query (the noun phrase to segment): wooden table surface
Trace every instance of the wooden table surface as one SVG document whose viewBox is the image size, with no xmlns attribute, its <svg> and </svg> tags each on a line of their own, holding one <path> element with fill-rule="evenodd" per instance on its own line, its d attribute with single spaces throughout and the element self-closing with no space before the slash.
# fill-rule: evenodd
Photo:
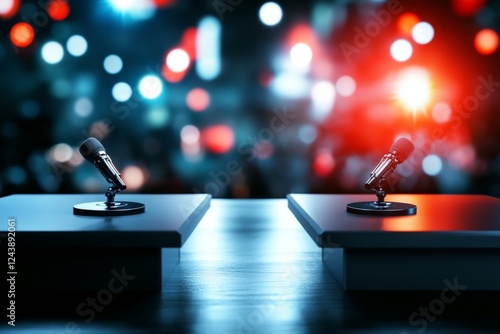
<svg viewBox="0 0 500 334">
<path fill-rule="evenodd" d="M 168 280 L 161 294 L 129 296 L 124 293 L 114 294 L 110 302 L 94 313 L 94 318 L 77 313 L 78 301 L 62 306 L 49 297 L 29 296 L 28 301 L 21 300 L 26 310 L 19 304 L 15 328 L 5 327 L 7 320 L 3 315 L 0 331 L 16 333 L 259 333 L 488 333 L 498 333 L 500 329 L 500 293 L 459 291 L 453 301 L 442 302 L 441 292 L 348 292 L 343 291 L 321 260 L 321 250 L 306 233 L 288 209 L 286 199 L 260 200 L 232 200 L 214 199 L 206 215 L 181 249 L 181 262 Z M 89 294 L 79 299 L 80 303 L 97 295 Z"/>
</svg>

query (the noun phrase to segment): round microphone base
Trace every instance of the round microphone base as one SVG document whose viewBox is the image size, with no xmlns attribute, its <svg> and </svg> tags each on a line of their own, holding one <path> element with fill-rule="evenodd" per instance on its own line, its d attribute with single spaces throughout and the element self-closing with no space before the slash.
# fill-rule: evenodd
<svg viewBox="0 0 500 334">
<path fill-rule="evenodd" d="M 415 215 L 417 210 L 416 206 L 411 204 L 395 202 L 383 202 L 383 204 L 377 202 L 370 201 L 366 202 L 356 202 L 347 204 L 347 212 L 355 214 L 363 215 L 378 216 L 398 216 Z"/>
<path fill-rule="evenodd" d="M 115 216 L 130 215 L 137 214 L 145 212 L 145 205 L 141 203 L 124 201 L 122 202 L 115 202 L 113 206 L 107 206 L 106 202 L 91 202 L 78 204 L 73 207 L 73 212 L 75 215 L 92 216 Z"/>
</svg>

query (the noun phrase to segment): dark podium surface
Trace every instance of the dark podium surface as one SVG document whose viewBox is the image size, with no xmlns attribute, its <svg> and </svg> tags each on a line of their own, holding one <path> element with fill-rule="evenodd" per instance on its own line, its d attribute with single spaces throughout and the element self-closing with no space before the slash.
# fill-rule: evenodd
<svg viewBox="0 0 500 334">
<path fill-rule="evenodd" d="M 117 200 L 142 202 L 146 205 L 145 212 L 133 215 L 113 217 L 95 217 L 73 215 L 73 206 L 78 203 L 101 201 L 103 195 L 14 195 L 0 198 L 0 211 L 5 222 L 10 218 L 15 220 L 17 270 L 21 273 L 17 282 L 20 289 L 39 291 L 63 290 L 74 291 L 99 289 L 112 278 L 113 273 L 134 273 L 135 281 L 129 288 L 139 290 L 161 290 L 162 285 L 179 261 L 179 248 L 183 245 L 194 230 L 210 205 L 210 194 L 160 195 L 119 194 Z M 1 231 L 7 231 L 7 224 L 3 224 Z"/>
<path fill-rule="evenodd" d="M 181 260 L 162 288 L 161 293 L 141 294 L 138 298 L 129 300 L 124 294 L 136 281 L 130 282 L 123 292 L 113 296 L 112 301 L 94 314 L 92 320 L 88 313 L 78 313 L 77 306 L 89 297 L 96 298 L 96 293 L 88 293 L 70 305 L 60 306 L 50 298 L 40 299 L 34 296 L 27 302 L 17 301 L 16 328 L 6 326 L 7 317 L 0 324 L 0 332 L 11 333 L 91 334 L 180 333 L 218 333 L 225 334 L 248 333 L 381 333 L 385 334 L 434 333 L 499 333 L 500 293 L 464 291 L 440 310 L 441 292 L 365 292 L 344 291 L 321 259 L 321 250 L 304 230 L 287 207 L 286 199 L 258 200 L 229 200 L 213 199 L 209 210 L 180 250 Z M 428 310 L 421 314 L 420 308 Z M 7 215 L 2 211 L 2 220 Z"/>
<path fill-rule="evenodd" d="M 469 290 L 500 290 L 500 199 L 481 195 L 391 195 L 385 200 L 410 203 L 417 205 L 417 215 L 394 217 L 385 217 L 358 215 L 346 212 L 347 203 L 373 200 L 374 195 L 343 195 L 291 194 L 287 196 L 290 209 L 307 232 L 317 245 L 323 248 L 323 259 L 341 285 L 348 290 L 442 290 L 444 280 L 453 280 L 459 277 Z"/>
</svg>

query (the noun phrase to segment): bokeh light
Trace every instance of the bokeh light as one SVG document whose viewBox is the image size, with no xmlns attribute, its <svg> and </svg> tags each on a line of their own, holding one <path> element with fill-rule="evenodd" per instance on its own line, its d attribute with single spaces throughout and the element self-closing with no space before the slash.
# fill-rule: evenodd
<svg viewBox="0 0 500 334">
<path fill-rule="evenodd" d="M 312 144 L 316 139 L 318 135 L 318 132 L 314 126 L 310 124 L 305 124 L 300 127 L 298 133 L 299 139 L 305 144 Z"/>
<path fill-rule="evenodd" d="M 14 25 L 11 29 L 10 34 L 10 38 L 13 44 L 18 47 L 21 48 L 29 46 L 33 42 L 35 35 L 33 27 L 29 24 L 24 22 L 19 22 Z"/>
<path fill-rule="evenodd" d="M 21 0 L 3 0 L 1 1 L 0 2 L 0 18 L 5 19 L 9 19 L 16 15 L 18 11 L 20 6 Z"/>
<path fill-rule="evenodd" d="M 127 186 L 127 190 L 137 190 L 141 188 L 144 184 L 146 178 L 145 175 L 144 171 L 140 168 L 136 166 L 126 166 L 121 173 L 121 177 Z"/>
<path fill-rule="evenodd" d="M 88 44 L 85 38 L 79 35 L 72 35 L 68 40 L 66 46 L 68 53 L 72 55 L 72 56 L 79 57 L 83 55 L 84 55 L 87 50 Z"/>
<path fill-rule="evenodd" d="M 93 112 L 94 108 L 93 101 L 86 97 L 81 97 L 75 101 L 74 108 L 76 114 L 81 117 L 87 117 Z"/>
<path fill-rule="evenodd" d="M 347 97 L 353 95 L 356 90 L 356 83 L 354 79 L 350 76 L 345 75 L 337 79 L 335 86 L 337 93 L 342 96 Z"/>
<path fill-rule="evenodd" d="M 407 12 L 400 15 L 397 22 L 398 29 L 402 34 L 407 35 L 411 35 L 413 27 L 420 21 L 418 16 L 416 14 L 409 12 Z"/>
<path fill-rule="evenodd" d="M 196 71 L 199 77 L 204 80 L 212 80 L 219 76 L 222 67 L 221 62 L 221 24 L 219 20 L 211 16 L 207 16 L 200 20 L 198 30 L 196 37 Z"/>
<path fill-rule="evenodd" d="M 331 154 L 327 152 L 319 152 L 316 156 L 314 160 L 313 167 L 315 174 L 321 177 L 325 177 L 329 175 L 333 170 L 335 166 L 335 161 Z"/>
<path fill-rule="evenodd" d="M 42 47 L 41 52 L 42 57 L 45 62 L 49 64 L 56 64 L 60 62 L 63 58 L 64 56 L 64 50 L 62 46 L 62 45 L 57 42 L 51 41 L 52 42 L 48 42 Z"/>
<path fill-rule="evenodd" d="M 268 2 L 263 4 L 260 8 L 259 13 L 259 17 L 262 23 L 268 26 L 274 26 L 278 24 L 281 20 L 283 15 L 282 9 L 277 3 L 273 2 Z"/>
<path fill-rule="evenodd" d="M 190 59 L 188 54 L 185 50 L 179 48 L 175 49 L 174 49 L 169 52 L 166 58 L 166 64 L 171 71 L 176 72 L 182 72 L 186 71 L 190 64 Z"/>
<path fill-rule="evenodd" d="M 169 118 L 170 118 L 168 109 L 167 109 L 160 107 L 156 107 L 158 108 L 153 108 L 148 110 L 145 114 L 145 121 L 150 127 L 155 128 L 159 128 L 163 127 L 168 124 Z"/>
<path fill-rule="evenodd" d="M 233 148 L 235 140 L 234 131 L 230 126 L 226 125 L 212 125 L 214 126 L 209 126 L 203 129 L 201 135 L 203 145 L 210 151 L 217 154 L 223 154 L 229 152 Z"/>
<path fill-rule="evenodd" d="M 64 143 L 60 143 L 55 145 L 49 150 L 49 156 L 51 160 L 55 162 L 62 163 L 68 162 L 71 158 L 73 154 L 73 150 L 68 144 Z"/>
<path fill-rule="evenodd" d="M 333 84 L 327 81 L 319 81 L 313 85 L 311 92 L 311 97 L 313 105 L 312 111 L 313 115 L 312 115 L 315 120 L 320 121 L 324 119 L 329 113 L 332 109 L 335 103 L 336 93 L 335 88 Z"/>
<path fill-rule="evenodd" d="M 139 91 L 144 98 L 149 99 L 154 99 L 156 98 L 162 93 L 163 89 L 163 85 L 161 80 L 158 76 L 154 75 L 148 75 L 146 76 L 140 80 L 139 85 Z"/>
<path fill-rule="evenodd" d="M 397 98 L 404 107 L 412 111 L 424 110 L 431 97 L 431 87 L 430 76 L 427 70 L 419 67 L 409 67 L 401 71 L 396 82 L 396 90 Z"/>
<path fill-rule="evenodd" d="M 435 176 L 439 174 L 441 172 L 443 165 L 442 161 L 440 157 L 434 154 L 430 154 L 425 157 L 422 162 L 422 168 L 425 173 L 430 176 Z"/>
<path fill-rule="evenodd" d="M 313 56 L 312 50 L 310 46 L 304 43 L 297 43 L 291 48 L 290 53 L 290 58 L 293 64 L 300 67 L 305 67 L 309 65 L 311 63 Z"/>
<path fill-rule="evenodd" d="M 119 102 L 124 102 L 130 99 L 132 95 L 132 91 L 131 86 L 124 82 L 119 82 L 114 85 L 112 89 L 112 95 L 115 100 Z"/>
<path fill-rule="evenodd" d="M 56 21 L 60 21 L 64 20 L 69 16 L 70 12 L 70 6 L 66 0 L 50 0 L 47 4 L 47 12 L 52 19 Z"/>
<path fill-rule="evenodd" d="M 452 114 L 452 110 L 450 105 L 448 103 L 444 102 L 439 102 L 434 105 L 434 106 L 432 110 L 432 116 L 435 122 L 440 123 L 447 123 L 450 119 Z"/>
<path fill-rule="evenodd" d="M 191 110 L 198 112 L 204 111 L 209 105 L 210 103 L 210 97 L 207 91 L 201 88 L 195 88 L 191 90 L 187 93 L 186 99 L 186 103 Z"/>
<path fill-rule="evenodd" d="M 115 74 L 119 73 L 122 69 L 123 65 L 122 59 L 119 56 L 115 55 L 109 55 L 104 59 L 103 66 L 104 68 L 107 73 L 111 74 Z"/>
<path fill-rule="evenodd" d="M 433 40 L 434 36 L 434 29 L 430 23 L 426 22 L 419 22 L 413 27 L 412 32 L 412 37 L 416 43 L 423 45 L 427 44 Z"/>
<path fill-rule="evenodd" d="M 481 29 L 476 35 L 474 41 L 474 45 L 478 53 L 485 55 L 489 55 L 493 53 L 498 49 L 499 43 L 499 39 L 498 35 L 494 30 L 490 29 Z"/>
<path fill-rule="evenodd" d="M 454 10 L 458 15 L 467 16 L 471 16 L 476 14 L 482 9 L 486 2 L 486 0 L 452 0 L 452 6 Z"/>
<path fill-rule="evenodd" d="M 412 45 L 406 40 L 404 39 L 399 39 L 392 43 L 392 44 L 390 48 L 390 53 L 393 58 L 398 62 L 402 62 L 406 61 L 412 57 L 413 51 Z"/>
</svg>

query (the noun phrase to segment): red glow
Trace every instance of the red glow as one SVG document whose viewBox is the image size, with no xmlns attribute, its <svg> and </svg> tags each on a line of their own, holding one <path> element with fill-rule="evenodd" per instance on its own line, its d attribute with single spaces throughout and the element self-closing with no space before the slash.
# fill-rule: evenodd
<svg viewBox="0 0 500 334">
<path fill-rule="evenodd" d="M 478 52 L 483 55 L 489 55 L 493 53 L 498 49 L 499 43 L 499 39 L 498 35 L 494 30 L 490 29 L 483 29 L 476 34 L 474 42 L 475 47 Z"/>
<path fill-rule="evenodd" d="M 33 42 L 35 34 L 34 30 L 30 24 L 23 22 L 15 24 L 12 28 L 10 32 L 10 36 L 12 43 L 16 46 L 21 48 L 29 46 Z"/>
<path fill-rule="evenodd" d="M 324 152 L 318 154 L 315 158 L 313 166 L 314 172 L 321 177 L 325 177 L 330 174 L 333 170 L 335 166 L 335 162 L 331 154 Z"/>
<path fill-rule="evenodd" d="M 175 4 L 177 2 L 174 0 L 153 0 L 154 3 L 157 8 L 162 8 L 169 7 Z"/>
<path fill-rule="evenodd" d="M 2 5 L 0 11 L 0 18 L 5 19 L 9 19 L 16 15 L 19 9 L 21 0 L 12 0 L 9 8 L 8 6 L 8 2 L 7 5 Z"/>
<path fill-rule="evenodd" d="M 484 5 L 485 4 L 485 0 L 452 0 L 452 6 L 454 10 L 458 15 L 465 16 L 471 16 L 479 12 Z"/>
<path fill-rule="evenodd" d="M 165 64 L 162 69 L 162 76 L 169 82 L 173 83 L 180 82 L 185 76 L 187 72 L 188 71 L 180 72 L 175 72 L 173 71 Z"/>
<path fill-rule="evenodd" d="M 187 52 L 189 56 L 192 61 L 196 59 L 196 44 L 197 28 L 192 27 L 187 29 L 186 29 L 182 37 L 181 43 L 179 47 Z"/>
<path fill-rule="evenodd" d="M 187 94 L 186 98 L 186 102 L 189 108 L 193 110 L 193 111 L 200 112 L 204 110 L 209 106 L 210 102 L 210 97 L 207 91 L 201 88 L 194 88 Z"/>
<path fill-rule="evenodd" d="M 66 19 L 69 16 L 70 12 L 70 7 L 66 0 L 51 0 L 47 5 L 47 12 L 52 19 L 57 21 L 61 21 Z"/>
<path fill-rule="evenodd" d="M 232 128 L 226 125 L 214 125 L 206 128 L 202 130 L 201 136 L 203 145 L 210 151 L 214 153 L 221 154 L 226 153 L 233 148 L 235 139 L 234 134 Z"/>
<path fill-rule="evenodd" d="M 407 35 L 411 35 L 412 30 L 415 25 L 420 21 L 419 17 L 416 14 L 407 12 L 400 15 L 397 22 L 398 30 L 403 34 Z"/>
</svg>

